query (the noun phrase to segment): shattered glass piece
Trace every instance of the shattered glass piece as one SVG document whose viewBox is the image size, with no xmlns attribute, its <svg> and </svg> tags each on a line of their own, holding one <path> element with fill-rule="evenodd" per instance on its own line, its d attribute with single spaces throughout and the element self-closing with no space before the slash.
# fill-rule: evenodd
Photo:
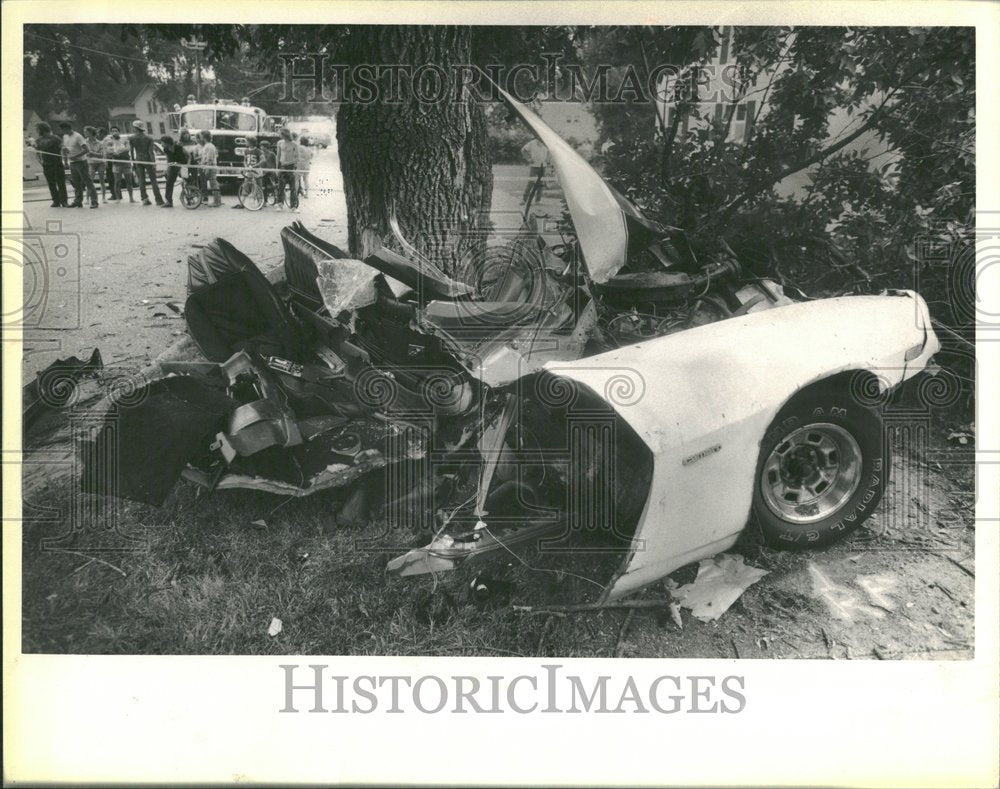
<svg viewBox="0 0 1000 789">
<path fill-rule="evenodd" d="M 376 280 L 382 276 L 371 267 L 359 260 L 347 259 L 323 259 L 317 263 L 319 273 L 317 282 L 323 301 L 331 316 L 336 316 L 345 311 L 353 311 L 375 303 L 377 299 Z"/>
</svg>

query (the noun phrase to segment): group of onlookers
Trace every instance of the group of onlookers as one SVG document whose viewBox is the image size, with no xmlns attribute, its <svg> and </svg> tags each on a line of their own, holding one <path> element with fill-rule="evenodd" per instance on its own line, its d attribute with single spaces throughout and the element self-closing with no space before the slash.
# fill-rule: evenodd
<svg viewBox="0 0 1000 789">
<path fill-rule="evenodd" d="M 190 130 L 182 128 L 176 141 L 169 135 L 162 137 L 160 141 L 167 161 L 165 192 L 166 200 L 160 204 L 164 207 L 173 207 L 173 193 L 176 182 L 183 174 L 188 165 L 196 165 L 190 168 L 186 177 L 193 180 L 205 194 L 211 195 L 213 202 L 206 204 L 211 207 L 218 207 L 222 205 L 218 177 L 218 151 L 212 140 L 211 133 L 205 129 L 199 132 L 192 138 Z"/>
<path fill-rule="evenodd" d="M 244 154 L 244 165 L 248 170 L 258 174 L 266 203 L 273 194 L 276 210 L 283 210 L 285 203 L 285 189 L 288 188 L 288 205 L 293 212 L 298 212 L 298 196 L 308 197 L 309 182 L 308 177 L 313 154 L 306 136 L 298 140 L 298 135 L 286 128 L 281 130 L 279 139 L 275 145 L 270 140 L 259 140 L 253 135 L 249 135 L 248 146 Z M 232 208 L 243 208 L 238 203 Z"/>
<path fill-rule="evenodd" d="M 90 208 L 98 208 L 98 184 L 103 201 L 121 201 L 125 189 L 130 202 L 135 202 L 132 175 L 136 176 L 141 199 L 144 205 L 150 205 L 146 189 L 147 177 L 157 203 L 163 204 L 156 177 L 155 153 L 152 138 L 146 134 L 144 122 L 138 121 L 133 124 L 133 130 L 126 140 L 118 127 L 111 127 L 109 131 L 89 126 L 84 128 L 84 135 L 74 130 L 70 122 L 59 123 L 61 138 L 52 133 L 51 127 L 44 123 L 38 125 L 38 137 L 34 144 L 52 199 L 52 207 L 82 207 L 85 197 L 89 199 Z M 68 169 L 74 192 L 74 202 L 68 202 L 65 174 Z"/>
<path fill-rule="evenodd" d="M 33 142 L 52 198 L 52 207 L 82 207 L 85 195 L 93 209 L 98 207 L 98 184 L 103 202 L 121 201 L 124 187 L 130 202 L 135 202 L 133 191 L 133 172 L 137 181 L 142 205 L 150 205 L 146 187 L 147 177 L 157 206 L 172 207 L 174 188 L 185 167 L 191 165 L 195 180 L 204 193 L 212 197 L 209 207 L 222 206 L 218 178 L 218 151 L 208 130 L 200 131 L 193 139 L 189 129 L 182 129 L 177 140 L 168 135 L 160 140 L 167 162 L 165 194 L 161 195 L 156 172 L 154 141 L 147 133 L 144 122 L 134 121 L 132 134 L 124 138 L 117 127 L 111 127 L 109 133 L 87 125 L 82 136 L 68 121 L 60 123 L 61 138 L 52 133 L 51 127 L 44 123 L 38 125 L 38 138 Z M 252 135 L 244 156 L 246 167 L 260 169 L 265 195 L 275 194 L 277 207 L 280 211 L 285 201 L 285 187 L 289 187 L 289 206 L 297 212 L 299 193 L 308 196 L 308 172 L 313 154 L 307 137 L 297 140 L 290 129 L 284 128 L 275 147 L 267 140 L 258 142 Z M 65 173 L 68 168 L 74 191 L 74 202 L 68 203 Z"/>
</svg>

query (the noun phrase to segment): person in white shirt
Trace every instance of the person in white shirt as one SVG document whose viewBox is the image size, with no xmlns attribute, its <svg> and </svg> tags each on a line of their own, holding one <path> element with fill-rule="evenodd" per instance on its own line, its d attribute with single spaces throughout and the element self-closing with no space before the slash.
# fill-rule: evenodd
<svg viewBox="0 0 1000 789">
<path fill-rule="evenodd" d="M 62 155 L 69 168 L 75 195 L 74 201 L 69 207 L 82 207 L 85 191 L 89 198 L 92 208 L 98 208 L 97 194 L 90 173 L 90 167 L 88 162 L 89 148 L 85 139 L 80 133 L 73 130 L 71 123 L 64 122 L 59 125 L 63 135 Z"/>
<path fill-rule="evenodd" d="M 289 204 L 292 212 L 298 212 L 298 201 L 296 177 L 296 172 L 298 157 L 298 145 L 292 138 L 292 134 L 288 128 L 282 128 L 281 137 L 277 144 L 277 166 L 279 170 L 279 195 L 277 207 L 280 211 L 284 202 L 284 193 L 286 184 L 290 191 Z"/>
<path fill-rule="evenodd" d="M 207 130 L 202 130 L 199 135 L 203 144 L 200 156 L 200 163 L 206 188 L 213 198 L 213 203 L 206 204 L 210 207 L 218 207 L 222 205 L 217 177 L 218 173 L 218 154 L 216 146 L 211 141 L 211 133 Z"/>
<path fill-rule="evenodd" d="M 102 202 L 107 202 L 107 194 L 104 175 L 106 168 L 104 159 L 103 142 L 104 135 L 100 133 L 96 127 L 88 126 L 84 127 L 85 139 L 88 149 L 88 162 L 91 179 L 96 188 L 99 182 Z"/>
<path fill-rule="evenodd" d="M 120 130 L 116 127 L 112 127 L 108 136 L 103 143 L 104 156 L 111 162 L 113 170 L 112 191 L 112 200 L 120 201 L 122 197 L 122 184 L 127 188 L 130 203 L 134 202 L 132 179 L 132 169 L 129 145 L 127 141 L 121 137 Z"/>
<path fill-rule="evenodd" d="M 308 198 L 308 193 L 309 183 L 308 178 L 313 152 L 310 146 L 308 137 L 304 136 L 300 136 L 297 160 L 297 168 L 299 171 L 298 178 L 300 190 L 304 198 Z"/>
</svg>

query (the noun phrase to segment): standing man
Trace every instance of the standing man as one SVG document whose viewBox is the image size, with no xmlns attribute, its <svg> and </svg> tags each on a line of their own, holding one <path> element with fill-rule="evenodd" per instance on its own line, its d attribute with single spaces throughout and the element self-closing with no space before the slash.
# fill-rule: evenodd
<svg viewBox="0 0 1000 789">
<path fill-rule="evenodd" d="M 222 205 L 219 186 L 217 179 L 218 171 L 218 154 L 216 146 L 211 141 L 211 133 L 207 130 L 203 130 L 198 134 L 203 144 L 201 151 L 200 159 L 206 190 L 213 196 L 213 202 L 206 205 L 210 207 L 218 207 Z"/>
<path fill-rule="evenodd" d="M 193 150 L 189 150 L 189 163 L 195 166 L 195 178 L 200 190 L 205 193 L 207 187 L 205 182 L 204 171 L 201 167 L 202 155 L 204 144 L 201 133 L 197 132 L 194 139 L 195 145 Z M 183 139 L 183 130 L 182 132 L 182 141 Z"/>
<path fill-rule="evenodd" d="M 152 138 L 147 135 L 145 124 L 141 119 L 133 122 L 133 133 L 129 140 L 130 151 L 138 177 L 141 198 L 144 206 L 150 205 L 146 190 L 146 178 L 148 174 L 156 204 L 161 206 L 163 202 L 158 185 L 156 172 L 155 155 Z"/>
<path fill-rule="evenodd" d="M 87 126 L 85 130 L 88 153 L 87 157 L 91 179 L 95 184 L 100 183 L 101 199 L 107 203 L 107 198 L 104 175 L 105 167 L 102 136 L 95 127 Z"/>
<path fill-rule="evenodd" d="M 188 163 L 188 158 L 183 146 L 180 142 L 175 142 L 171 136 L 163 136 L 161 141 L 168 163 L 165 190 L 165 201 L 161 207 L 173 207 L 172 198 L 174 186 L 182 167 Z"/>
<path fill-rule="evenodd" d="M 269 140 L 265 140 L 260 143 L 261 154 L 258 166 L 263 171 L 262 180 L 262 186 L 264 193 L 266 203 L 267 199 L 271 193 L 277 194 L 277 180 L 273 171 L 276 167 L 276 159 L 272 144 Z"/>
<path fill-rule="evenodd" d="M 304 198 L 308 198 L 308 193 L 309 183 L 308 179 L 313 153 L 308 137 L 303 134 L 300 138 L 297 163 L 297 169 L 300 170 L 298 179 L 300 190 Z"/>
<path fill-rule="evenodd" d="M 105 141 L 104 150 L 113 167 L 113 197 L 117 200 L 122 200 L 122 184 L 124 183 L 128 191 L 130 203 L 134 203 L 131 162 L 129 156 L 129 143 L 123 139 L 117 127 L 111 127 L 110 134 Z"/>
<path fill-rule="evenodd" d="M 63 133 L 62 152 L 65 161 L 70 170 L 71 179 L 74 189 L 74 203 L 69 207 L 82 207 L 85 188 L 91 204 L 90 208 L 98 208 L 96 191 L 90 176 L 88 157 L 89 150 L 85 138 L 80 134 L 72 129 L 72 125 L 68 122 L 62 122 L 59 127 Z"/>
<path fill-rule="evenodd" d="M 529 180 L 522 197 L 522 203 L 526 208 L 530 208 L 532 203 L 536 199 L 541 200 L 544 178 L 549 157 L 548 150 L 538 138 L 533 138 L 521 148 L 521 154 L 529 165 Z"/>
<path fill-rule="evenodd" d="M 121 199 L 120 191 L 116 191 L 116 182 L 114 173 L 112 157 L 109 153 L 109 149 L 112 138 L 110 131 L 114 129 L 114 126 L 107 134 L 103 136 L 101 142 L 102 155 L 104 159 L 105 170 L 104 175 L 105 180 L 111 193 L 109 200 L 116 201 Z"/>
<path fill-rule="evenodd" d="M 38 159 L 42 167 L 44 176 L 52 198 L 51 207 L 68 207 L 68 203 L 62 152 L 62 142 L 59 137 L 53 134 L 48 124 L 40 122 L 37 126 L 38 139 L 35 146 Z"/>
<path fill-rule="evenodd" d="M 298 203 L 296 169 L 298 157 L 298 144 L 292 140 L 292 134 L 288 128 L 282 128 L 281 137 L 277 144 L 277 164 L 279 171 L 279 198 L 277 207 L 280 211 L 284 202 L 284 194 L 286 183 L 290 191 L 290 207 L 293 212 L 298 212 Z"/>
</svg>

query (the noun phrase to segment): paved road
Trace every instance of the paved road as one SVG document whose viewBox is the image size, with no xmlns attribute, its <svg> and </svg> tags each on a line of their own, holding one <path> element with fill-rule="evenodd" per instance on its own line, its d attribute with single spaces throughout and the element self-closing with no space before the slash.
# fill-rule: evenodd
<svg viewBox="0 0 1000 789">
<path fill-rule="evenodd" d="M 32 229 L 47 234 L 47 283 L 40 293 L 39 279 L 28 265 L 25 269 L 25 299 L 31 305 L 45 297 L 44 316 L 38 329 L 25 328 L 24 381 L 59 357 L 100 348 L 106 364 L 139 367 L 156 356 L 187 329 L 184 320 L 166 305 L 169 301 L 182 309 L 186 294 L 187 258 L 197 247 L 221 236 L 233 243 L 266 271 L 282 262 L 279 230 L 296 218 L 319 235 L 339 245 L 346 245 L 346 213 L 339 163 L 334 149 L 316 151 L 310 181 L 310 197 L 301 201 L 299 215 L 268 208 L 258 212 L 231 209 L 237 202 L 235 195 L 223 195 L 224 207 L 187 210 L 177 204 L 171 209 L 127 203 L 102 203 L 98 209 L 51 209 L 45 184 L 24 183 L 25 216 Z M 68 265 L 56 265 L 51 250 L 60 247 L 59 234 L 66 238 L 70 252 Z"/>
</svg>

